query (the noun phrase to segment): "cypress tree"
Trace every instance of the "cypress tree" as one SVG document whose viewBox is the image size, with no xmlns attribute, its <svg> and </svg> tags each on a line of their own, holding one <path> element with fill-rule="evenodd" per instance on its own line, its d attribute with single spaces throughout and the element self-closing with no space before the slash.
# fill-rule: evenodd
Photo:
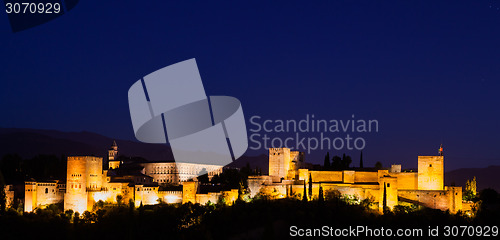
<svg viewBox="0 0 500 240">
<path fill-rule="evenodd" d="M 323 188 L 322 187 L 320 183 L 319 192 L 319 202 L 324 202 Z"/>
<path fill-rule="evenodd" d="M 383 203 L 383 210 L 385 213 L 387 206 L 387 198 L 386 187 L 386 183 L 384 183 L 384 188 Z"/>
<path fill-rule="evenodd" d="M 303 189 L 304 187 L 303 196 L 302 200 L 305 202 L 306 202 L 308 201 L 306 187 L 306 182 L 304 179 Z"/>
<path fill-rule="evenodd" d="M 324 167 L 325 171 L 326 169 L 330 169 L 331 163 L 330 165 L 330 160 L 329 153 L 328 151 L 324 159 Z"/>
<path fill-rule="evenodd" d="M 312 201 L 312 177 L 310 172 L 309 179 L 309 197 Z"/>
<path fill-rule="evenodd" d="M 363 153 L 361 150 L 360 159 L 360 168 L 363 168 Z"/>
</svg>

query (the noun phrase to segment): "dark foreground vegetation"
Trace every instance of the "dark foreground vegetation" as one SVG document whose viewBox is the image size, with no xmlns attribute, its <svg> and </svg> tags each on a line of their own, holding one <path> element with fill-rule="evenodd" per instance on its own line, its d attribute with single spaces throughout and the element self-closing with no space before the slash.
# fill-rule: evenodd
<svg viewBox="0 0 500 240">
<path fill-rule="evenodd" d="M 208 204 L 204 206 L 197 204 L 172 205 L 162 204 L 137 208 L 126 205 L 102 207 L 93 212 L 86 212 L 80 215 L 70 211 L 62 212 L 61 205 L 52 205 L 44 209 L 38 209 L 34 212 L 20 214 L 12 209 L 0 212 L 0 233 L 3 239 L 23 239 L 48 237 L 52 240 L 57 239 L 281 239 L 289 237 L 290 226 L 294 225 L 303 228 L 320 228 L 325 225 L 337 228 L 362 225 L 371 227 L 412 228 L 426 229 L 430 226 L 461 225 L 500 226 L 499 196 L 490 194 L 487 199 L 483 199 L 481 204 L 474 217 L 470 217 L 462 213 L 452 214 L 438 210 L 426 209 L 412 209 L 408 207 L 398 207 L 392 212 L 380 214 L 363 205 L 353 205 L 339 199 L 306 202 L 299 200 L 286 199 L 276 200 L 254 200 L 250 202 L 237 202 L 231 206 L 220 204 Z"/>
</svg>

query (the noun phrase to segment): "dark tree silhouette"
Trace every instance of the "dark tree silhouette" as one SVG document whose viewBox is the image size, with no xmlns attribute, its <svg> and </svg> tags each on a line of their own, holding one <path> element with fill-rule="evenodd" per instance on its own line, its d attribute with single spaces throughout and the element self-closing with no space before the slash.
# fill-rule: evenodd
<svg viewBox="0 0 500 240">
<path fill-rule="evenodd" d="M 4 192 L 5 185 L 2 173 L 0 170 L 0 213 L 5 211 L 6 207 L 6 199 L 5 190 Z"/>
<path fill-rule="evenodd" d="M 310 197 L 312 201 L 312 190 L 313 192 L 312 188 L 313 186 L 311 185 L 313 185 L 311 173 L 309 175 L 309 199 Z"/>
<path fill-rule="evenodd" d="M 306 185 L 306 181 L 304 180 L 303 188 L 304 188 L 302 201 L 306 202 L 308 201 L 307 194 Z"/>
<path fill-rule="evenodd" d="M 324 159 L 324 169 L 326 170 L 330 169 L 331 165 L 330 162 L 330 158 L 329 153 L 328 151 Z"/>
<path fill-rule="evenodd" d="M 343 154 L 343 156 L 341 162 L 341 168 L 342 170 L 347 169 L 348 169 L 350 165 L 352 162 L 352 160 L 350 156 Z"/>
<path fill-rule="evenodd" d="M 383 168 L 383 167 L 382 163 L 378 161 L 377 163 L 376 161 L 375 168 L 375 169 L 379 170 Z"/>
<path fill-rule="evenodd" d="M 319 202 L 324 202 L 323 188 L 322 187 L 320 183 L 319 192 L 319 196 L 318 198 Z"/>
<path fill-rule="evenodd" d="M 332 169 L 335 170 L 341 170 L 341 158 L 339 156 L 335 156 L 333 157 L 332 158 Z"/>
<path fill-rule="evenodd" d="M 385 211 L 387 207 L 387 196 L 386 187 L 386 183 L 384 183 L 384 187 L 383 200 L 383 211 Z"/>
<path fill-rule="evenodd" d="M 360 168 L 361 168 L 365 167 L 363 165 L 363 153 L 361 150 L 360 157 Z"/>
</svg>

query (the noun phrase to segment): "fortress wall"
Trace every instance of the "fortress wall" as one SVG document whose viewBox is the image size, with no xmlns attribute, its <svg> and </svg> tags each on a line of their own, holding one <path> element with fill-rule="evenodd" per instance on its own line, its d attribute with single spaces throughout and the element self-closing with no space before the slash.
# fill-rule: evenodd
<svg viewBox="0 0 500 240">
<path fill-rule="evenodd" d="M 391 176 L 394 176 L 398 178 L 398 189 L 415 190 L 418 188 L 418 174 L 415 172 L 402 172 L 398 173 L 391 173 Z"/>
<path fill-rule="evenodd" d="M 219 198 L 219 197 L 223 194 L 219 193 L 210 192 L 206 194 L 196 194 L 196 203 L 203 205 L 207 204 L 210 200 L 211 203 L 217 203 Z"/>
<path fill-rule="evenodd" d="M 351 171 L 346 170 L 342 171 L 343 175 L 343 177 L 342 182 L 347 183 L 354 183 L 355 177 L 355 171 Z"/>
<path fill-rule="evenodd" d="M 356 171 L 354 177 L 354 182 L 358 183 L 367 182 L 378 182 L 378 173 L 376 172 L 370 172 Z"/>
<path fill-rule="evenodd" d="M 264 184 L 268 185 L 272 183 L 271 177 L 267 176 L 249 176 L 248 181 L 247 179 L 248 187 L 249 191 L 250 189 L 250 197 L 253 198 L 256 194 L 260 192 L 260 190 Z"/>
<path fill-rule="evenodd" d="M 51 204 L 55 204 L 63 200 L 58 194 L 57 183 L 48 183 L 40 182 L 38 183 L 37 184 L 37 188 L 36 192 L 37 194 L 36 198 L 37 200 L 36 207 L 43 206 Z"/>
<path fill-rule="evenodd" d="M 151 187 L 139 185 L 136 185 L 134 190 L 135 192 L 135 205 L 140 207 L 141 203 L 144 205 L 151 205 L 158 204 L 158 198 L 159 200 L 158 191 L 158 187 Z"/>
<path fill-rule="evenodd" d="M 420 205 L 431 208 L 435 209 L 439 209 L 444 211 L 449 210 L 454 213 L 462 208 L 461 200 L 462 196 L 461 187 L 452 187 L 445 190 L 398 190 L 398 196 L 407 199 L 418 202 Z"/>
<path fill-rule="evenodd" d="M 275 184 L 273 185 L 266 185 L 261 188 L 260 191 L 261 192 L 266 195 L 271 197 L 273 199 L 281 198 L 285 198 L 287 193 L 288 190 L 289 192 L 289 185 L 279 184 Z M 301 185 L 300 186 L 295 184 L 292 188 L 292 192 L 302 193 L 303 192 L 298 192 L 298 189 L 293 189 L 297 186 L 297 188 L 303 189 Z"/>
<path fill-rule="evenodd" d="M 227 205 L 231 205 L 237 200 L 238 196 L 238 189 L 233 189 L 229 191 L 213 192 L 209 192 L 206 194 L 196 194 L 196 203 L 203 205 L 207 204 L 210 200 L 211 203 L 218 203 L 219 199 L 219 198 L 223 197 L 225 202 Z"/>
<path fill-rule="evenodd" d="M 343 172 L 341 171 L 310 171 L 308 172 L 312 174 L 311 175 L 313 182 L 342 182 L 343 180 Z M 309 176 L 308 176 L 304 179 L 306 179 L 308 183 L 309 177 Z"/>
<path fill-rule="evenodd" d="M 350 196 L 354 196 L 360 200 L 370 199 L 375 203 L 379 202 L 379 185 L 356 185 L 334 184 L 321 184 L 323 188 L 324 195 L 325 197 L 332 192 L 337 195 L 344 198 L 346 194 L 349 198 Z M 317 191 L 313 191 L 314 195 Z"/>
<path fill-rule="evenodd" d="M 164 203 L 182 203 L 182 191 L 158 191 L 158 197 L 161 198 Z"/>
<path fill-rule="evenodd" d="M 64 201 L 64 209 L 65 211 L 70 209 L 81 214 L 85 211 L 87 210 L 87 194 L 85 193 L 73 193 L 71 194 L 65 194 Z"/>
<path fill-rule="evenodd" d="M 330 192 L 335 192 L 333 193 L 340 196 L 347 195 L 355 195 L 358 199 L 362 200 L 366 198 L 371 198 L 374 202 L 378 201 L 378 197 L 379 193 L 378 185 L 358 185 L 354 186 L 350 184 L 315 183 L 313 184 L 312 199 L 319 199 L 319 191 L 320 185 L 323 189 L 323 195 L 326 196 Z M 278 185 L 272 186 L 266 186 L 265 194 L 266 193 L 270 195 L 274 192 L 275 196 L 283 195 L 285 198 L 287 190 L 290 195 L 294 195 L 301 199 L 304 192 L 303 184 L 291 185 L 292 189 L 290 193 L 290 184 L 284 188 Z M 306 183 L 306 191 L 309 197 L 309 185 L 310 184 Z"/>
<path fill-rule="evenodd" d="M 117 203 L 116 199 L 118 195 L 122 195 L 122 203 L 127 204 L 130 199 L 134 200 L 134 187 L 128 187 L 128 183 L 106 183 L 102 190 L 98 191 L 87 191 L 88 199 L 88 206 L 93 207 L 93 204 L 101 200 L 102 201 L 110 203 Z"/>
</svg>

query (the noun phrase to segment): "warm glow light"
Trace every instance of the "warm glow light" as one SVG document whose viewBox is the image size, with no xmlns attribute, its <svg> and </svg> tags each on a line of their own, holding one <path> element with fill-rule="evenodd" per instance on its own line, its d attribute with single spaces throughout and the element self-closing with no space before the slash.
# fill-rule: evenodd
<svg viewBox="0 0 500 240">
<path fill-rule="evenodd" d="M 165 195 L 166 202 L 169 203 L 175 203 L 177 199 L 177 197 L 173 195 L 167 195 L 166 197 Z"/>
<path fill-rule="evenodd" d="M 109 197 L 106 195 L 110 195 L 105 193 L 105 192 L 98 192 L 94 193 L 94 200 L 97 202 L 101 200 L 102 201 L 107 201 L 105 200 Z"/>
</svg>

